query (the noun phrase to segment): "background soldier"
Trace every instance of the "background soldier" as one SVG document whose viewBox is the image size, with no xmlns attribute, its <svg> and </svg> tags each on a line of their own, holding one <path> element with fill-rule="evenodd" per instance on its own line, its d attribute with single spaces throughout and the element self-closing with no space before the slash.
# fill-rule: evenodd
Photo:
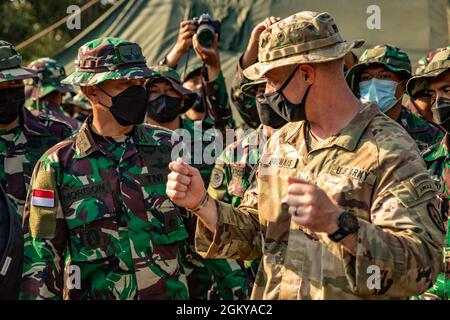
<svg viewBox="0 0 450 320">
<path fill-rule="evenodd" d="M 72 129 L 66 124 L 53 119 L 37 117 L 24 107 L 25 97 L 23 80 L 36 76 L 33 70 L 21 67 L 22 58 L 13 45 L 5 41 L 0 40 L 0 184 L 7 194 L 9 199 L 21 217 L 32 172 L 35 165 L 40 156 L 49 148 L 72 134 Z"/>
<path fill-rule="evenodd" d="M 415 143 L 402 127 L 380 112 L 376 104 L 362 104 L 347 86 L 343 73 L 343 58 L 350 50 L 361 45 L 361 41 L 344 42 L 330 13 L 300 12 L 272 25 L 261 34 L 259 44 L 259 62 L 244 70 L 245 76 L 253 81 L 264 78 L 267 82 L 264 96 L 271 107 L 290 122 L 271 136 L 261 157 L 257 177 L 257 184 L 248 189 L 238 209 L 208 197 L 198 170 L 179 160 L 171 163 L 167 193 L 175 203 L 196 213 L 199 217 L 196 236 L 196 250 L 205 257 L 247 259 L 263 257 L 252 294 L 252 299 L 377 299 L 404 298 L 424 291 L 432 285 L 440 268 L 440 250 L 444 233 L 435 226 L 443 221 L 436 213 L 435 185 L 427 173 Z M 381 276 L 375 285 L 368 285 L 373 265 L 378 267 Z"/>
<path fill-rule="evenodd" d="M 444 270 L 438 277 L 434 286 L 420 297 L 422 299 L 450 299 L 450 231 L 448 219 L 450 192 L 449 194 L 450 182 L 450 158 L 449 156 L 450 144 L 449 136 L 450 130 L 450 47 L 437 53 L 426 68 L 422 75 L 411 78 L 407 85 L 407 89 L 410 96 L 425 97 L 429 99 L 432 106 L 431 111 L 433 115 L 433 119 L 446 133 L 442 141 L 426 150 L 423 155 L 429 171 L 438 184 L 439 194 L 439 212 L 445 222 L 446 236 L 446 240 L 443 251 L 444 261 Z M 436 228 L 444 229 L 439 224 Z"/>
<path fill-rule="evenodd" d="M 35 168 L 25 210 L 24 228 L 26 232 L 25 257 L 28 262 L 23 270 L 22 299 L 182 299 L 188 299 L 188 292 L 185 276 L 179 262 L 179 246 L 188 236 L 179 211 L 166 196 L 165 187 L 172 148 L 170 131 L 152 126 L 142 125 L 146 113 L 147 94 L 143 86 L 144 78 L 152 75 L 138 45 L 122 39 L 106 37 L 88 42 L 79 49 L 76 71 L 62 82 L 80 86 L 93 107 L 93 116 L 87 119 L 78 134 L 47 151 Z M 64 277 L 64 269 L 68 272 L 67 277 L 69 281 Z"/>
<path fill-rule="evenodd" d="M 193 165 L 200 171 L 205 184 L 209 183 L 212 170 L 215 162 L 208 163 L 203 157 L 205 147 L 212 142 L 205 137 L 208 127 L 204 128 L 192 127 L 192 121 L 180 116 L 195 103 L 197 95 L 181 85 L 177 71 L 167 66 L 152 66 L 153 75 L 146 83 L 149 99 L 147 112 L 148 118 L 148 123 L 161 126 L 173 130 L 182 129 L 186 130 L 183 134 L 189 135 L 183 137 L 183 143 L 188 144 L 184 138 L 189 139 L 191 162 L 193 163 L 200 153 L 201 163 Z M 244 299 L 249 296 L 249 277 L 241 265 L 234 260 L 216 259 L 204 259 L 195 252 L 194 243 L 196 216 L 189 212 L 185 212 L 186 224 L 190 237 L 183 249 L 182 259 L 187 278 L 191 299 L 222 299 L 227 300 L 236 299 Z M 221 138 L 215 135 L 214 139 Z M 196 148 L 197 143 L 201 148 Z"/>
<path fill-rule="evenodd" d="M 61 82 L 66 76 L 66 72 L 64 66 L 53 59 L 49 58 L 40 58 L 30 63 L 27 67 L 36 71 L 36 75 L 33 79 L 31 93 L 32 103 L 29 109 L 36 115 L 40 115 L 44 117 L 54 118 L 65 123 L 75 131 L 79 130 L 80 123 L 65 113 L 61 107 L 65 93 L 75 93 L 75 89 L 70 85 L 61 84 Z"/>
<path fill-rule="evenodd" d="M 416 142 L 421 151 L 436 143 L 442 138 L 443 134 L 441 130 L 424 120 L 415 115 L 407 108 L 403 106 L 402 101 L 405 91 L 406 83 L 411 76 L 411 65 L 408 55 L 401 49 L 387 45 L 379 45 L 364 52 L 360 58 L 359 63 L 353 67 L 347 72 L 346 77 L 347 81 L 357 97 L 364 101 L 373 101 L 377 103 L 381 111 L 403 126 Z"/>
</svg>

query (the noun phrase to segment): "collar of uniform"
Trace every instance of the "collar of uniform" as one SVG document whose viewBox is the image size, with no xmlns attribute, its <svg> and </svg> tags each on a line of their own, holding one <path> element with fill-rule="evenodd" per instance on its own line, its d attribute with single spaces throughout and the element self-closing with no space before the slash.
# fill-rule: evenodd
<svg viewBox="0 0 450 320">
<path fill-rule="evenodd" d="M 91 115 L 84 123 L 80 129 L 75 141 L 75 153 L 74 158 L 82 158 L 90 154 L 95 151 L 100 150 L 100 148 L 96 142 L 93 136 L 91 127 L 92 119 Z M 159 142 L 149 135 L 146 131 L 144 125 L 137 125 L 134 127 L 133 140 L 136 145 L 159 145 Z"/>
<path fill-rule="evenodd" d="M 337 145 L 350 151 L 354 150 L 362 135 L 362 134 L 373 118 L 380 112 L 376 104 L 372 103 L 363 104 L 363 107 L 360 111 L 350 122 L 350 123 L 337 134 L 322 141 L 319 148 L 317 150 L 331 147 Z M 286 137 L 286 141 L 291 144 L 295 144 L 295 141 L 304 141 L 306 136 L 305 130 L 301 130 L 306 121 L 300 121 Z"/>
<path fill-rule="evenodd" d="M 20 122 L 24 130 L 25 135 L 32 136 L 51 136 L 51 134 L 48 127 L 41 123 L 38 117 L 33 115 L 29 110 L 24 107 L 23 106 L 22 111 L 22 112 L 20 116 Z"/>
</svg>

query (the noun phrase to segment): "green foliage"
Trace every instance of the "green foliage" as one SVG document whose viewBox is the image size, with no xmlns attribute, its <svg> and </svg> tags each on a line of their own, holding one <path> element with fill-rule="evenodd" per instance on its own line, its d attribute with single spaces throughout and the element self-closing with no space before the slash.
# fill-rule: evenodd
<svg viewBox="0 0 450 320">
<path fill-rule="evenodd" d="M 0 0 L 0 39 L 8 41 L 16 45 L 18 45 L 56 22 L 67 15 L 67 8 L 71 5 L 76 5 L 81 6 L 90 1 L 88 0 Z M 58 52 L 66 43 L 83 31 L 84 27 L 90 24 L 109 8 L 110 4 L 103 4 L 103 0 L 99 2 L 91 7 L 81 15 L 81 20 L 82 26 L 81 30 L 69 30 L 65 24 L 50 32 L 22 49 L 19 50 L 23 57 L 25 64 L 39 57 L 51 56 Z"/>
</svg>

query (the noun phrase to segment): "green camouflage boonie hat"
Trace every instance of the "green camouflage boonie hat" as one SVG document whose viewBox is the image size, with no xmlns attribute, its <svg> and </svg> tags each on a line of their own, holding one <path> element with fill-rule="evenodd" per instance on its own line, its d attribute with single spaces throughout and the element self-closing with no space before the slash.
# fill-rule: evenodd
<svg viewBox="0 0 450 320">
<path fill-rule="evenodd" d="M 411 76 L 411 63 L 407 53 L 399 48 L 388 45 L 379 45 L 372 48 L 367 49 L 361 56 L 358 63 L 349 70 L 346 74 L 346 80 L 350 87 L 357 96 L 359 95 L 359 85 L 361 73 L 369 66 L 380 65 L 393 72 L 401 73 L 404 79 L 409 79 Z"/>
<path fill-rule="evenodd" d="M 432 51 L 428 52 L 426 56 L 422 57 L 418 60 L 418 66 L 414 74 L 415 76 L 419 76 L 424 74 L 426 68 L 429 64 L 433 58 L 437 53 L 446 49 L 447 48 L 439 48 Z"/>
<path fill-rule="evenodd" d="M 35 76 L 35 72 L 29 69 L 21 67 L 22 59 L 21 55 L 20 55 L 12 44 L 6 41 L 0 40 L 0 82 L 29 79 Z"/>
<path fill-rule="evenodd" d="M 71 92 L 75 93 L 73 86 L 69 85 L 62 84 L 61 82 L 66 76 L 66 72 L 64 66 L 53 59 L 49 58 L 41 58 L 31 62 L 27 67 L 36 71 L 37 75 L 33 80 L 31 85 L 33 86 L 32 93 L 32 99 L 39 99 L 55 91 L 63 93 Z"/>
<path fill-rule="evenodd" d="M 146 60 L 139 45 L 120 38 L 104 37 L 89 42 L 82 46 L 78 52 L 78 58 L 75 62 L 76 66 L 76 71 L 63 80 L 62 83 L 83 86 L 95 86 L 107 80 L 127 80 L 147 78 L 152 74 L 146 64 Z"/>
<path fill-rule="evenodd" d="M 259 47 L 258 62 L 244 70 L 245 77 L 251 80 L 257 80 L 264 76 L 271 69 L 294 64 L 321 63 L 338 59 L 344 57 L 349 51 L 362 45 L 365 41 L 361 40 L 347 42 L 343 40 L 331 14 L 326 12 L 320 13 L 307 11 L 297 13 L 282 20 L 272 25 L 261 33 L 259 40 Z"/>
<path fill-rule="evenodd" d="M 411 98 L 416 99 L 425 96 L 428 88 L 428 82 L 429 78 L 433 78 L 438 76 L 442 74 L 450 68 L 450 46 L 440 51 L 435 54 L 433 58 L 424 71 L 423 75 L 412 77 L 408 82 L 406 88 L 408 94 Z"/>
<path fill-rule="evenodd" d="M 246 95 L 252 98 L 254 98 L 259 95 L 263 93 L 264 93 L 266 85 L 266 80 L 257 80 L 252 82 L 248 82 L 242 85 L 240 89 Z"/>
<path fill-rule="evenodd" d="M 155 65 L 150 67 L 152 72 L 146 83 L 146 87 L 155 81 L 159 79 L 163 79 L 169 82 L 174 89 L 184 97 L 184 102 L 180 112 L 183 113 L 190 109 L 194 103 L 197 97 L 197 93 L 193 92 L 182 86 L 178 72 L 174 69 L 166 65 Z"/>
<path fill-rule="evenodd" d="M 183 82 L 186 82 L 190 78 L 200 74 L 204 64 L 202 62 L 198 62 L 189 66 L 186 70 L 183 76 Z"/>
</svg>

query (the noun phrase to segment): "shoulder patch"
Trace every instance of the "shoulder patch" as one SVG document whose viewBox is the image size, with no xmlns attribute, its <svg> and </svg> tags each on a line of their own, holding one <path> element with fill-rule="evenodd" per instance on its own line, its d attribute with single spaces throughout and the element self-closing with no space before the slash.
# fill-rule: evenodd
<svg viewBox="0 0 450 320">
<path fill-rule="evenodd" d="M 216 189 L 220 187 L 222 185 L 224 178 L 224 174 L 221 170 L 214 168 L 211 174 L 210 185 L 211 187 Z"/>
<path fill-rule="evenodd" d="M 420 173 L 413 176 L 409 179 L 403 181 L 389 191 L 399 200 L 401 204 L 407 208 L 410 208 L 425 202 L 429 201 L 437 196 L 437 190 L 435 182 L 431 178 L 427 173 Z"/>
</svg>

